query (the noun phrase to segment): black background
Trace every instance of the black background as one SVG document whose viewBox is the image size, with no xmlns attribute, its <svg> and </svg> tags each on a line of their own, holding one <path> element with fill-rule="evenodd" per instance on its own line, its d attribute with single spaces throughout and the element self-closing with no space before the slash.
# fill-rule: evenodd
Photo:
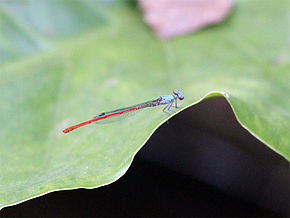
<svg viewBox="0 0 290 218">
<path fill-rule="evenodd" d="M 136 156 L 127 173 L 117 181 L 109 185 L 91 190 L 82 189 L 54 192 L 25 202 L 17 205 L 5 208 L 0 211 L 0 216 L 164 216 L 238 216 L 243 217 L 247 216 L 264 217 L 289 217 L 289 163 L 254 137 L 238 124 L 230 107 L 224 98 L 213 98 L 204 101 L 182 112 L 162 125 L 152 136 Z"/>
</svg>

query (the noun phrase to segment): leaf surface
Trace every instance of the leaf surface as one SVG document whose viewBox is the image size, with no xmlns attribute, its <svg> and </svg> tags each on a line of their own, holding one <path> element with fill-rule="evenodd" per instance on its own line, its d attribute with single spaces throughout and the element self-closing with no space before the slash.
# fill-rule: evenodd
<svg viewBox="0 0 290 218">
<path fill-rule="evenodd" d="M 52 191 L 82 187 L 91 188 L 102 186 L 113 182 L 125 173 L 137 152 L 158 127 L 176 113 L 200 101 L 203 97 L 224 96 L 229 102 L 242 126 L 268 146 L 289 160 L 290 156 L 289 141 L 290 124 L 289 81 L 288 25 L 287 20 L 289 3 L 285 0 L 266 1 L 256 0 L 243 0 L 237 1 L 232 15 L 222 24 L 202 30 L 196 33 L 166 41 L 158 41 L 142 20 L 139 12 L 131 2 L 91 1 L 4 1 L 0 3 L 0 64 L 0 193 L 0 207 L 12 205 Z M 161 107 L 148 108 L 125 119 L 107 124 L 86 126 L 67 134 L 61 133 L 64 128 L 91 118 L 101 112 L 131 105 L 169 94 L 176 88 L 181 90 L 185 96 L 183 103 L 179 109 L 172 110 L 170 115 L 162 113 Z"/>
</svg>

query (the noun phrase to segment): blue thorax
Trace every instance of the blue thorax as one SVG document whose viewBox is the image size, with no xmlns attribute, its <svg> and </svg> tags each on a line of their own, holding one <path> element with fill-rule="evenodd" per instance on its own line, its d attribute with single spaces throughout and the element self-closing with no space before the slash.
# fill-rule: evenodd
<svg viewBox="0 0 290 218">
<path fill-rule="evenodd" d="M 176 97 L 177 96 L 171 95 L 164 95 L 166 96 L 161 96 L 159 97 L 163 100 L 160 101 L 160 104 L 168 104 L 173 101 Z"/>
</svg>

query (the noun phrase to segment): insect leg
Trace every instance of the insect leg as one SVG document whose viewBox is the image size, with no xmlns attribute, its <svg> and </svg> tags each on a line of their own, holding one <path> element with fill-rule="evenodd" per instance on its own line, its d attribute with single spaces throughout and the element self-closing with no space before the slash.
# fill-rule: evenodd
<svg viewBox="0 0 290 218">
<path fill-rule="evenodd" d="M 169 105 L 168 110 L 170 109 L 172 105 L 174 100 L 172 101 L 167 105 Z"/>
<path fill-rule="evenodd" d="M 169 107 L 170 103 L 168 103 L 163 109 L 162 111 L 165 112 L 165 110 Z"/>
</svg>

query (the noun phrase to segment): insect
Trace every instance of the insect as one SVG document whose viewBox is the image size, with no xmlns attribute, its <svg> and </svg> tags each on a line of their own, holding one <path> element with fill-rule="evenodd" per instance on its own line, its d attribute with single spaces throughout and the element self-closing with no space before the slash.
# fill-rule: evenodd
<svg viewBox="0 0 290 218">
<path fill-rule="evenodd" d="M 93 122 L 122 114 L 141 109 L 149 107 L 153 107 L 161 105 L 167 105 L 163 108 L 163 112 L 165 112 L 166 108 L 168 111 L 172 106 L 174 102 L 177 109 L 177 99 L 182 100 L 184 99 L 184 95 L 178 90 L 174 90 L 172 95 L 167 95 L 161 96 L 157 99 L 145 102 L 128 107 L 122 108 L 107 112 L 104 112 L 96 116 L 92 119 L 67 128 L 63 130 L 63 133 L 67 133 L 82 126 L 84 126 Z"/>
</svg>

